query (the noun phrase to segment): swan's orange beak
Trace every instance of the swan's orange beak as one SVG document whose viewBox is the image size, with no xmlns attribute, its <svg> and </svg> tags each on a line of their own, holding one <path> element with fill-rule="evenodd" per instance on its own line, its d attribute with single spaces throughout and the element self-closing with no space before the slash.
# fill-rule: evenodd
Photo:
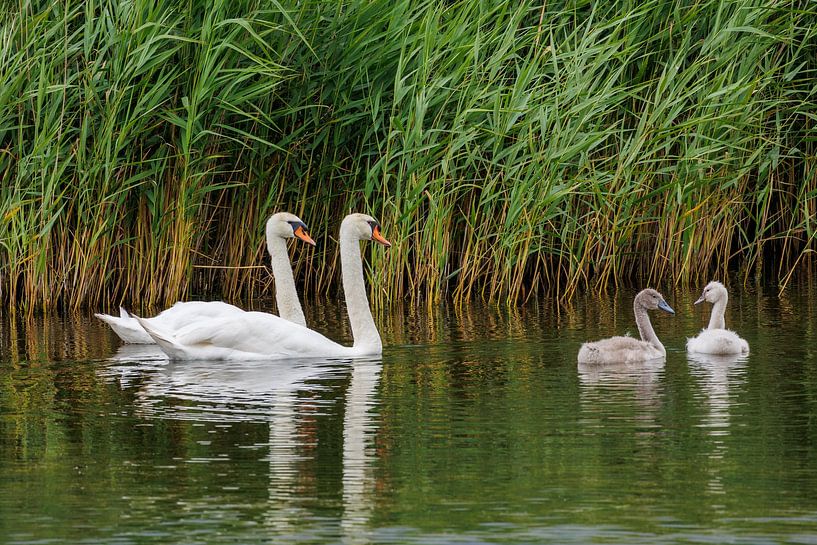
<svg viewBox="0 0 817 545">
<path fill-rule="evenodd" d="M 306 230 L 303 226 L 298 226 L 294 231 L 294 235 L 298 238 L 302 240 L 311 245 L 316 246 L 315 242 L 310 236 Z"/>
<path fill-rule="evenodd" d="M 391 246 L 391 243 L 383 237 L 380 231 L 380 227 L 377 225 L 375 225 L 372 230 L 372 239 L 379 243 L 387 248 Z"/>
</svg>

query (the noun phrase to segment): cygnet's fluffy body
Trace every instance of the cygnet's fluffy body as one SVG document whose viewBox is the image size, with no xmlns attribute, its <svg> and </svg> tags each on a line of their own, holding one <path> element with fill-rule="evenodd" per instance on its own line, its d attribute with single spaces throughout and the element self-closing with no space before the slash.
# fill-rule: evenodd
<svg viewBox="0 0 817 545">
<path fill-rule="evenodd" d="M 687 352 L 719 355 L 728 355 L 749 354 L 748 342 L 732 331 L 725 328 L 724 314 L 728 299 L 728 292 L 724 285 L 716 281 L 712 281 L 705 287 L 701 296 L 695 301 L 696 305 L 705 301 L 713 304 L 712 313 L 710 319 L 709 326 L 697 336 L 687 340 Z"/>
<path fill-rule="evenodd" d="M 653 330 L 648 314 L 649 310 L 660 309 L 674 315 L 674 310 L 666 303 L 662 295 L 654 289 L 645 289 L 638 293 L 634 300 L 634 312 L 641 340 L 626 336 L 617 336 L 593 342 L 588 342 L 583 344 L 578 354 L 578 363 L 586 365 L 591 364 L 599 365 L 621 363 L 635 363 L 661 359 L 666 356 L 666 351 Z"/>
</svg>

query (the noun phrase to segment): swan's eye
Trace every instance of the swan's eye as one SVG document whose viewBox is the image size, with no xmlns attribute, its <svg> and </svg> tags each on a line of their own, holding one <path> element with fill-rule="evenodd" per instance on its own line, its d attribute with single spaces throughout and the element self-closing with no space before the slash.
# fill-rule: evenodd
<svg viewBox="0 0 817 545">
<path fill-rule="evenodd" d="M 296 236 L 299 229 L 301 229 L 304 234 L 308 236 L 309 235 L 309 231 L 307 227 L 303 222 L 297 221 L 286 221 L 291 227 Z"/>
</svg>

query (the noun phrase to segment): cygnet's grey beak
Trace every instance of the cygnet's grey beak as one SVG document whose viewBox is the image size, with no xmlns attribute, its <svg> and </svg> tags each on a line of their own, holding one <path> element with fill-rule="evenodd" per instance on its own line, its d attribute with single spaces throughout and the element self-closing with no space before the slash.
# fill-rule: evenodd
<svg viewBox="0 0 817 545">
<path fill-rule="evenodd" d="M 705 301 L 705 295 L 703 294 L 692 304 L 696 305 L 701 303 Z"/>
<path fill-rule="evenodd" d="M 674 315 L 675 311 L 663 300 L 659 302 L 658 307 L 660 309 L 664 311 Z"/>
</svg>

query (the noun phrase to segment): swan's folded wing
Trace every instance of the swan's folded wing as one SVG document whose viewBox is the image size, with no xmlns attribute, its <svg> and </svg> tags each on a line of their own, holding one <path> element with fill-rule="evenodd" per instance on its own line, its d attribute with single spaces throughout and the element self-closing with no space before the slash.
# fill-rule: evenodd
<svg viewBox="0 0 817 545">
<path fill-rule="evenodd" d="M 188 347 L 216 347 L 250 354 L 265 354 L 271 357 L 308 357 L 314 355 L 325 355 L 327 348 L 340 346 L 318 333 L 271 314 L 258 312 L 248 312 L 234 315 L 197 321 L 179 330 L 174 336 L 177 342 Z"/>
<path fill-rule="evenodd" d="M 599 350 L 604 351 L 611 352 L 623 350 L 639 350 L 650 344 L 630 336 L 626 336 L 616 336 L 600 340 L 593 343 Z"/>
<path fill-rule="evenodd" d="M 212 318 L 226 318 L 235 314 L 243 313 L 243 310 L 230 304 L 218 301 L 207 302 L 197 301 L 190 302 L 178 302 L 158 315 L 150 319 L 153 324 L 164 330 L 177 331 L 190 324 Z"/>
<path fill-rule="evenodd" d="M 630 363 L 655 359 L 662 357 L 661 353 L 654 347 L 647 342 L 628 336 L 617 336 L 583 344 L 579 352 L 578 360 L 580 364 L 599 364 Z"/>
</svg>

